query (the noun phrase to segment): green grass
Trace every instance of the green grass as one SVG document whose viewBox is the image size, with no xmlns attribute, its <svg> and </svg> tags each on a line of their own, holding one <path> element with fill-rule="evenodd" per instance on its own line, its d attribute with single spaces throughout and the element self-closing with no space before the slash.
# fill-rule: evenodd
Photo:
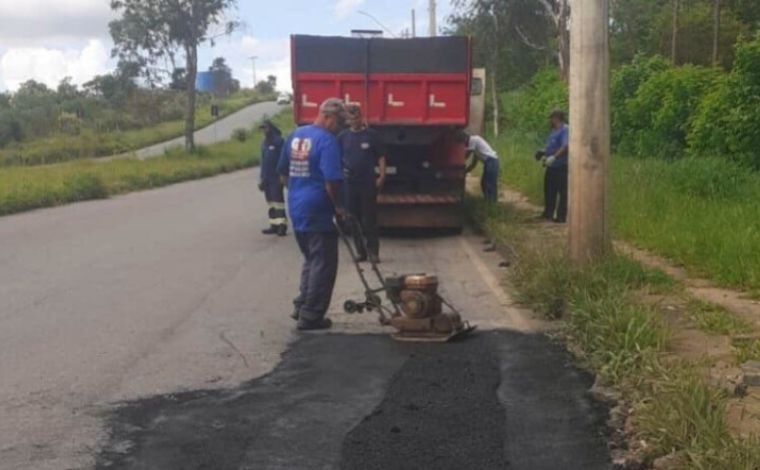
<svg viewBox="0 0 760 470">
<path fill-rule="evenodd" d="M 611 215 L 615 237 L 625 240 L 682 264 L 693 274 L 708 277 L 720 285 L 745 289 L 757 295 L 760 291 L 760 182 L 760 174 L 748 172 L 724 160 L 714 159 L 683 160 L 671 162 L 613 157 L 611 169 Z M 512 134 L 495 142 L 504 160 L 503 182 L 520 191 L 537 204 L 542 204 L 543 169 L 531 158 L 537 147 L 534 136 L 516 136 Z"/>
<path fill-rule="evenodd" d="M 625 257 L 613 255 L 598 263 L 582 268 L 575 268 L 568 263 L 561 238 L 544 233 L 528 223 L 530 216 L 507 206 L 485 206 L 479 198 L 468 200 L 468 209 L 475 222 L 499 245 L 511 247 L 511 280 L 517 288 L 519 300 L 546 317 L 562 318 L 566 339 L 580 355 L 580 359 L 609 383 L 620 389 L 634 408 L 637 439 L 646 443 L 644 456 L 649 464 L 657 457 L 676 452 L 684 458 L 683 469 L 760 469 L 760 450 L 756 439 L 745 440 L 732 436 L 725 422 L 726 394 L 705 382 L 704 375 L 693 365 L 667 359 L 670 332 L 657 311 L 637 301 L 641 292 L 677 292 L 679 285 L 662 272 L 648 269 Z M 699 305 L 706 327 L 714 329 L 739 329 L 739 325 L 726 320 L 718 311 Z M 760 351 L 748 346 L 747 358 Z"/>
<path fill-rule="evenodd" d="M 179 119 L 160 123 L 150 127 L 119 132 L 98 132 L 93 129 L 84 129 L 77 135 L 58 134 L 0 149 L 0 166 L 28 166 L 55 163 L 79 159 L 100 157 L 121 154 L 175 138 L 182 135 L 184 131 L 184 119 Z M 219 102 L 220 117 L 224 117 L 260 100 L 257 96 L 241 92 Z M 204 104 L 196 109 L 195 124 L 197 130 L 214 122 L 208 105 Z"/>
<path fill-rule="evenodd" d="M 691 300 L 687 307 L 689 313 L 692 319 L 701 331 L 714 335 L 734 335 L 751 333 L 752 327 L 749 323 L 740 318 L 723 308 L 719 306 L 696 300 Z"/>
<path fill-rule="evenodd" d="M 243 142 L 236 140 L 199 148 L 192 154 L 180 149 L 173 150 L 162 156 L 142 161 L 130 158 L 100 162 L 89 160 L 75 161 L 52 166 L 14 167 L 0 168 L 0 216 L 37 208 L 54 206 L 83 200 L 103 198 L 132 191 L 162 186 L 178 182 L 210 176 L 251 166 L 257 163 L 257 152 L 260 135 L 257 131 L 252 137 Z M 276 119 L 283 130 L 293 127 L 289 113 L 282 113 Z"/>
</svg>

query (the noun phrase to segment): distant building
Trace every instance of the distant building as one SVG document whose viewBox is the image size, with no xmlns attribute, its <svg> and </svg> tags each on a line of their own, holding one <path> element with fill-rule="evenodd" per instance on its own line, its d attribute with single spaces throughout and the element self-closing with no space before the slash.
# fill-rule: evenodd
<svg viewBox="0 0 760 470">
<path fill-rule="evenodd" d="M 218 70 L 213 70 L 198 72 L 196 80 L 196 91 L 208 93 L 221 97 L 229 95 L 232 91 L 233 85 L 233 80 L 231 74 L 228 70 Z"/>
</svg>

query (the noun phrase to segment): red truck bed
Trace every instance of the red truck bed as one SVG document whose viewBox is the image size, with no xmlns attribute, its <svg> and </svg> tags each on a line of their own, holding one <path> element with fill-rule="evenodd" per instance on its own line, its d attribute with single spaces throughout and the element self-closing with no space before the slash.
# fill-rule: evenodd
<svg viewBox="0 0 760 470">
<path fill-rule="evenodd" d="M 294 110 L 296 122 L 303 124 L 313 121 L 323 100 L 332 97 L 338 97 L 347 102 L 360 104 L 370 125 L 465 126 L 469 123 L 471 62 L 470 51 L 470 39 L 466 37 L 451 37 L 400 39 L 327 37 L 295 35 L 291 38 L 294 97 Z"/>
</svg>

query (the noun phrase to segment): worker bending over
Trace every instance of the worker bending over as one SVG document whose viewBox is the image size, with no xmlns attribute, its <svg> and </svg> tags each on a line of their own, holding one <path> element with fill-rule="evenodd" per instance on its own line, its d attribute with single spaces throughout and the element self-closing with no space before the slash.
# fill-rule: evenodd
<svg viewBox="0 0 760 470">
<path fill-rule="evenodd" d="M 487 202 L 497 203 L 498 198 L 499 162 L 498 155 L 483 137 L 476 135 L 470 135 L 463 131 L 460 135 L 460 140 L 466 147 L 467 152 L 475 154 L 473 160 L 466 170 L 467 173 L 473 170 L 480 160 L 483 165 L 483 172 L 481 180 L 481 187 L 484 198 Z"/>
<path fill-rule="evenodd" d="M 569 129 L 566 123 L 564 111 L 554 110 L 550 116 L 551 133 L 548 138 L 545 150 L 545 173 L 544 184 L 545 208 L 542 217 L 560 223 L 566 222 L 568 203 L 568 167 Z"/>
<path fill-rule="evenodd" d="M 377 195 L 384 185 L 386 174 L 386 151 L 380 135 L 375 131 L 367 127 L 363 119 L 361 108 L 357 105 L 347 105 L 347 111 L 349 128 L 343 131 L 338 138 L 341 149 L 345 182 L 346 210 L 361 227 L 361 232 L 352 227 L 357 252 L 360 261 L 366 261 L 368 256 L 373 263 L 379 262 L 379 243 L 377 225 Z M 365 235 L 363 240 L 361 234 Z"/>
<path fill-rule="evenodd" d="M 334 217 L 342 218 L 344 213 L 339 196 L 343 175 L 341 163 L 341 154 L 336 135 L 345 125 L 345 109 L 342 101 L 333 98 L 322 102 L 314 124 L 298 128 L 287 139 L 278 166 L 278 172 L 287 180 L 290 215 L 296 239 L 304 258 L 300 280 L 300 293 L 294 301 L 295 308 L 292 317 L 298 321 L 297 328 L 301 330 L 314 330 L 331 328 L 332 322 L 325 317 L 330 303 L 338 269 L 338 237 L 333 221 Z"/>
<path fill-rule="evenodd" d="M 267 120 L 258 127 L 265 134 L 261 146 L 261 163 L 259 189 L 264 193 L 266 201 L 269 207 L 268 214 L 270 228 L 262 230 L 262 234 L 285 236 L 287 232 L 287 223 L 283 184 L 277 170 L 278 163 L 284 143 L 281 132 L 271 121 Z"/>
</svg>

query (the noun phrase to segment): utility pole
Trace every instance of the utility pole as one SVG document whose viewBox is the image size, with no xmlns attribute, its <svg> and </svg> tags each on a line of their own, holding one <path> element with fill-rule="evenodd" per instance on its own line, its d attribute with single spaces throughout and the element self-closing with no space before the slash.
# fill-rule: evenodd
<svg viewBox="0 0 760 470">
<path fill-rule="evenodd" d="M 413 38 L 416 37 L 416 13 L 415 9 L 412 9 L 411 14 L 412 23 L 411 26 L 411 35 Z"/>
<path fill-rule="evenodd" d="M 428 10 L 429 16 L 429 36 L 433 37 L 437 36 L 437 17 L 436 4 L 436 0 L 429 0 L 429 6 Z"/>
<path fill-rule="evenodd" d="M 256 61 L 258 58 L 258 56 L 251 56 L 250 59 L 252 63 L 253 83 L 254 88 L 255 88 L 257 84 L 256 67 Z"/>
<path fill-rule="evenodd" d="M 573 4 L 571 27 L 570 91 L 569 200 L 569 256 L 574 263 L 582 265 L 602 257 L 611 249 L 608 216 L 608 171 L 610 155 L 609 64 L 609 0 L 576 0 Z"/>
</svg>

